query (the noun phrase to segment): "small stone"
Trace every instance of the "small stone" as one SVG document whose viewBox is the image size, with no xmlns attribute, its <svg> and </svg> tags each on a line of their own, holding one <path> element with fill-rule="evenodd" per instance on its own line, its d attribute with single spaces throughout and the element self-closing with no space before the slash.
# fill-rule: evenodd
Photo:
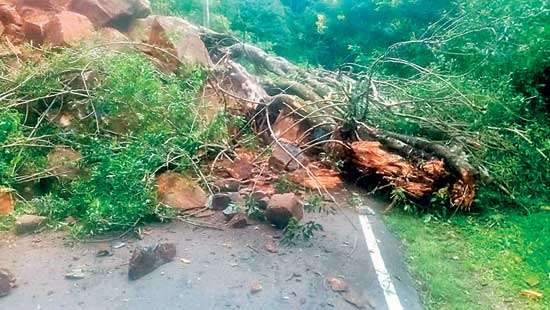
<svg viewBox="0 0 550 310">
<path fill-rule="evenodd" d="M 242 183 L 238 180 L 233 178 L 229 178 L 225 179 L 221 179 L 214 181 L 214 187 L 220 192 L 235 192 L 239 191 L 241 184 Z"/>
<path fill-rule="evenodd" d="M 341 279 L 333 277 L 329 277 L 328 279 L 327 277 L 327 282 L 332 290 L 335 292 L 344 292 L 348 291 L 349 288 L 347 283 Z"/>
<path fill-rule="evenodd" d="M 88 276 L 87 275 L 82 269 L 75 269 L 65 274 L 65 278 L 69 280 L 79 280 L 84 279 Z"/>
<path fill-rule="evenodd" d="M 232 218 L 228 224 L 231 228 L 240 229 L 244 228 L 248 226 L 248 222 L 246 217 L 247 216 L 241 213 L 238 213 Z"/>
<path fill-rule="evenodd" d="M 251 286 L 250 290 L 251 294 L 256 294 L 263 290 L 263 286 L 262 286 L 261 282 L 257 281 L 254 281 Z"/>
<path fill-rule="evenodd" d="M 148 274 L 159 267 L 174 260 L 176 256 L 176 249 L 174 243 L 165 243 L 154 246 L 136 249 L 132 254 L 131 258 L 130 258 L 128 275 L 130 280 L 136 280 Z"/>
<path fill-rule="evenodd" d="M 244 201 L 240 194 L 237 192 L 230 193 L 221 193 L 215 194 L 210 196 L 207 203 L 208 208 L 213 210 L 220 211 L 224 210 L 232 204 L 238 204 Z"/>
<path fill-rule="evenodd" d="M 268 240 L 265 244 L 264 247 L 268 252 L 273 253 L 278 253 L 278 247 L 276 243 L 272 240 Z"/>
<path fill-rule="evenodd" d="M 46 221 L 46 217 L 33 215 L 24 215 L 17 218 L 15 225 L 16 234 L 20 235 L 34 232 L 43 226 Z"/>
<path fill-rule="evenodd" d="M 12 288 L 16 287 L 15 282 L 16 281 L 15 277 L 9 270 L 0 268 L 0 297 L 3 297 L 9 294 Z"/>
<path fill-rule="evenodd" d="M 107 244 L 100 244 L 98 248 L 98 250 L 96 254 L 96 257 L 103 257 L 112 256 L 113 254 L 111 250 L 111 247 Z"/>
<path fill-rule="evenodd" d="M 201 208 L 205 206 L 207 202 L 207 196 L 200 186 L 194 181 L 180 174 L 170 171 L 168 171 L 157 177 L 157 197 L 160 202 L 175 209 L 186 210 Z"/>
<path fill-rule="evenodd" d="M 299 221 L 303 218 L 304 215 L 303 206 L 301 202 L 295 194 L 291 193 L 284 194 L 277 194 L 272 196 L 268 204 L 265 214 L 267 220 L 278 228 L 285 228 L 288 224 L 291 218 L 294 218 Z"/>
</svg>

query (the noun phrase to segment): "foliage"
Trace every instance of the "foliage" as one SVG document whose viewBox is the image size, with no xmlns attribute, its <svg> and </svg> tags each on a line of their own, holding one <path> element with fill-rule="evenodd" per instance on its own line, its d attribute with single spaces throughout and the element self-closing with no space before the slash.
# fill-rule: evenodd
<svg viewBox="0 0 550 310">
<path fill-rule="evenodd" d="M 419 289 L 427 309 L 498 309 L 502 308 L 521 309 L 547 309 L 550 305 L 550 299 L 546 298 L 550 292 L 548 277 L 550 270 L 546 249 L 550 248 L 549 212 L 540 210 L 526 217 L 513 213 L 492 212 L 481 217 L 461 215 L 439 217 L 428 214 L 423 217 L 411 216 L 402 212 L 393 212 L 384 217 L 391 229 L 403 240 L 407 255 L 407 261 L 420 284 Z M 543 292 L 543 300 L 537 301 L 520 296 L 520 292 L 527 289 Z M 537 279 L 541 282 L 532 288 L 526 281 L 531 278 Z"/>
<path fill-rule="evenodd" d="M 70 216 L 78 220 L 73 232 L 81 234 L 97 234 L 112 230 L 122 230 L 132 227 L 147 217 L 163 218 L 170 212 L 157 204 L 154 189 L 155 174 L 163 167 L 184 171 L 197 164 L 199 151 L 204 145 L 227 139 L 224 120 L 217 117 L 210 119 L 204 118 L 194 100 L 204 81 L 204 72 L 195 69 L 183 70 L 178 75 L 161 73 L 147 58 L 135 52 L 111 53 L 104 51 L 64 50 L 60 52 L 46 52 L 45 58 L 38 62 L 28 62 L 22 70 L 10 77 L 14 82 L 0 86 L 0 93 L 14 92 L 9 101 L 2 102 L 2 127 L 6 129 L 1 137 L 3 143 L 0 175 L 3 186 L 18 186 L 18 176 L 38 173 L 37 182 L 45 165 L 47 155 L 53 147 L 68 147 L 80 153 L 83 159 L 77 163 L 83 172 L 75 180 L 47 179 L 55 184 L 47 195 L 32 201 L 37 213 L 46 215 L 55 220 L 61 221 Z M 66 128 L 58 127 L 50 117 L 49 113 L 72 113 L 75 118 L 74 124 Z M 26 100 L 30 100 L 32 113 L 25 115 L 26 109 L 16 107 Z M 72 109 L 79 106 L 78 114 Z"/>
<path fill-rule="evenodd" d="M 310 241 L 316 231 L 322 231 L 323 229 L 322 225 L 316 222 L 312 221 L 301 223 L 297 220 L 295 218 L 291 218 L 288 224 L 285 228 L 283 232 L 283 236 L 280 243 L 287 245 L 295 245 L 299 242 L 305 242 Z"/>
</svg>

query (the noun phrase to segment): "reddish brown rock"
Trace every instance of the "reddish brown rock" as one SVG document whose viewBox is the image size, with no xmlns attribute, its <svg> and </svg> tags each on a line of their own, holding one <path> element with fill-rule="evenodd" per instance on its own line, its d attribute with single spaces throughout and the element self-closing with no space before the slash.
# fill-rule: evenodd
<svg viewBox="0 0 550 310">
<path fill-rule="evenodd" d="M 150 5 L 148 0 L 72 0 L 68 9 L 86 16 L 96 25 L 101 26 L 127 27 L 130 22 L 134 19 L 147 17 L 151 12 Z"/>
<path fill-rule="evenodd" d="M 0 23 L 0 34 L 1 36 L 4 32 L 4 28 L 5 29 L 2 23 Z"/>
<path fill-rule="evenodd" d="M 0 24 L 6 24 L 4 25 L 11 24 L 22 25 L 23 22 L 19 14 L 14 6 L 8 4 L 4 4 L 0 3 Z"/>
<path fill-rule="evenodd" d="M 0 215 L 9 215 L 14 209 L 14 202 L 13 197 L 10 190 L 9 190 L 5 188 L 0 188 Z"/>
<path fill-rule="evenodd" d="M 0 297 L 4 297 L 10 293 L 11 289 L 15 287 L 15 281 L 16 281 L 15 277 L 10 271 L 6 269 L 0 268 Z"/>
<path fill-rule="evenodd" d="M 240 229 L 244 228 L 248 226 L 248 221 L 246 215 L 241 213 L 237 213 L 239 214 L 234 215 L 232 219 L 229 221 L 227 225 L 231 227 L 231 228 Z"/>
<path fill-rule="evenodd" d="M 114 28 L 108 27 L 104 27 L 106 28 L 101 28 L 99 31 L 100 39 L 101 39 L 105 42 L 126 42 L 131 40 L 124 34 L 118 30 Z"/>
<path fill-rule="evenodd" d="M 269 160 L 270 165 L 275 168 L 280 169 L 285 169 L 291 171 L 295 170 L 307 165 L 309 161 L 307 157 L 303 154 L 300 148 L 290 143 L 280 142 L 280 145 L 276 144 L 274 147 L 271 158 Z"/>
<path fill-rule="evenodd" d="M 239 180 L 231 178 L 226 178 L 228 179 L 219 179 L 214 181 L 214 185 L 216 190 L 220 192 L 235 192 L 239 191 L 241 184 Z"/>
<path fill-rule="evenodd" d="M 175 69 L 181 64 L 201 65 L 207 67 L 211 67 L 212 63 L 207 50 L 199 35 L 198 29 L 193 25 L 183 19 L 178 17 L 158 16 L 153 21 L 151 25 L 151 29 L 148 43 L 162 48 L 170 53 L 170 55 L 164 51 L 153 50 L 153 55 L 167 65 L 168 68 Z"/>
<path fill-rule="evenodd" d="M 192 180 L 174 172 L 169 171 L 164 173 L 157 178 L 157 197 L 159 202 L 176 209 L 187 210 L 205 207 L 207 201 L 207 197 L 204 191 Z"/>
<path fill-rule="evenodd" d="M 248 179 L 252 176 L 254 167 L 248 160 L 244 159 L 237 159 L 232 162 L 228 162 L 225 166 L 226 171 L 234 178 L 239 180 L 243 180 Z"/>
<path fill-rule="evenodd" d="M 343 280 L 339 278 L 333 277 L 329 277 L 328 279 L 327 277 L 327 282 L 332 290 L 335 292 L 345 292 L 349 290 L 349 287 L 347 283 Z"/>
<path fill-rule="evenodd" d="M 130 280 L 136 280 L 148 274 L 161 266 L 174 260 L 176 256 L 176 248 L 174 244 L 170 243 L 164 243 L 149 247 L 136 249 L 132 254 L 129 263 L 129 267 L 128 276 Z"/>
<path fill-rule="evenodd" d="M 149 17 L 133 20 L 126 32 L 129 38 L 133 40 L 133 41 L 145 43 L 149 41 L 149 39 L 153 22 L 158 16 L 147 16 Z"/>
<path fill-rule="evenodd" d="M 77 13 L 64 11 L 55 15 L 46 26 L 45 31 L 45 41 L 57 46 L 61 46 L 72 45 L 86 38 L 90 37 L 94 29 L 93 25 L 87 17 Z"/>
<path fill-rule="evenodd" d="M 287 193 L 285 194 L 277 194 L 272 196 L 265 211 L 265 215 L 267 220 L 272 224 L 279 228 L 283 228 L 287 226 L 291 218 L 295 218 L 297 220 L 302 220 L 304 215 L 303 206 L 301 202 L 295 194 L 291 193 Z"/>
<path fill-rule="evenodd" d="M 22 30 L 26 39 L 27 40 L 39 45 L 43 43 L 45 37 L 46 25 L 50 22 L 51 18 L 51 12 L 47 12 L 40 9 L 29 7 L 25 7 L 20 10 L 21 15 L 23 20 Z"/>
<path fill-rule="evenodd" d="M 33 7 L 48 11 L 58 11 L 66 9 L 67 6 L 70 1 L 71 0 L 18 0 L 17 2 L 17 6 L 20 7 Z"/>
</svg>

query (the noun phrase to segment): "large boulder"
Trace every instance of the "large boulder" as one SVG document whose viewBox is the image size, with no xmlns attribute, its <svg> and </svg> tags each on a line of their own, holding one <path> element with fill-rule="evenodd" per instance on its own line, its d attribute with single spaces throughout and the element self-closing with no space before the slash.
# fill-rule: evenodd
<svg viewBox="0 0 550 310">
<path fill-rule="evenodd" d="M 62 46 L 73 45 L 83 39 L 87 38 L 92 34 L 94 29 L 93 25 L 87 17 L 77 13 L 67 11 L 63 11 L 55 15 L 46 26 L 45 33 L 45 41 L 57 46 Z"/>
<path fill-rule="evenodd" d="M 147 17 L 151 12 L 150 4 L 148 0 L 72 0 L 68 9 L 86 16 L 97 26 L 111 26 L 123 29 L 127 27 L 134 19 Z"/>
<path fill-rule="evenodd" d="M 24 215 L 16 218 L 15 229 L 17 234 L 20 235 L 34 232 L 43 226 L 46 222 L 46 217 L 34 215 Z"/>
<path fill-rule="evenodd" d="M 22 30 L 26 39 L 27 40 L 39 45 L 43 43 L 45 38 L 46 26 L 51 20 L 52 13 L 44 10 L 32 7 L 24 7 L 19 11 L 21 15 L 23 21 Z"/>
<path fill-rule="evenodd" d="M 64 10 L 67 6 L 70 1 L 71 0 L 18 0 L 17 2 L 17 6 L 20 7 L 33 7 L 48 11 L 57 11 Z"/>
<path fill-rule="evenodd" d="M 22 25 L 23 22 L 19 14 L 14 6 L 9 4 L 2 4 L 0 1 L 0 24 L 6 24 L 4 25 L 11 24 Z"/>
<path fill-rule="evenodd" d="M 281 141 L 274 146 L 272 154 L 269 160 L 270 165 L 274 168 L 278 169 L 282 169 L 292 171 L 299 169 L 303 166 L 307 166 L 310 160 L 305 156 L 300 148 L 292 144 Z"/>
<path fill-rule="evenodd" d="M 196 26 L 179 17 L 158 16 L 152 20 L 148 43 L 161 48 L 162 50 L 155 49 L 151 51 L 153 55 L 167 65 L 168 69 L 176 69 L 180 64 L 199 65 L 206 67 L 212 66 L 212 62 L 205 46 L 199 35 L 199 31 Z"/>
<path fill-rule="evenodd" d="M 176 209 L 187 210 L 205 207 L 207 202 L 207 196 L 200 186 L 198 186 L 196 182 L 177 173 L 169 171 L 160 175 L 157 179 L 157 198 L 159 202 Z"/>
<path fill-rule="evenodd" d="M 278 228 L 285 228 L 288 224 L 290 222 L 291 218 L 295 218 L 297 221 L 302 220 L 304 215 L 303 206 L 301 202 L 295 194 L 291 193 L 284 194 L 277 194 L 272 196 L 265 211 L 265 216 L 268 221 L 272 224 Z"/>
</svg>

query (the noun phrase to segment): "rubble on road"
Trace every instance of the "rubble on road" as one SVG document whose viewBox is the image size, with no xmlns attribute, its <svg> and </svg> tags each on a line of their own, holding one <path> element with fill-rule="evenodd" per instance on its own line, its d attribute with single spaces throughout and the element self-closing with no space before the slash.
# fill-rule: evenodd
<svg viewBox="0 0 550 310">
<path fill-rule="evenodd" d="M 294 193 L 287 193 L 285 194 L 277 194 L 272 196 L 265 211 L 265 215 L 267 220 L 278 228 L 285 228 L 288 224 L 291 218 L 295 218 L 297 220 L 302 220 L 304 216 L 303 204 L 299 199 Z"/>
<path fill-rule="evenodd" d="M 175 244 L 171 243 L 163 243 L 148 247 L 142 248 L 138 248 L 134 250 L 130 259 L 129 264 L 128 276 L 130 280 L 136 280 L 150 273 L 159 267 L 174 260 L 176 256 L 176 251 Z"/>
</svg>

